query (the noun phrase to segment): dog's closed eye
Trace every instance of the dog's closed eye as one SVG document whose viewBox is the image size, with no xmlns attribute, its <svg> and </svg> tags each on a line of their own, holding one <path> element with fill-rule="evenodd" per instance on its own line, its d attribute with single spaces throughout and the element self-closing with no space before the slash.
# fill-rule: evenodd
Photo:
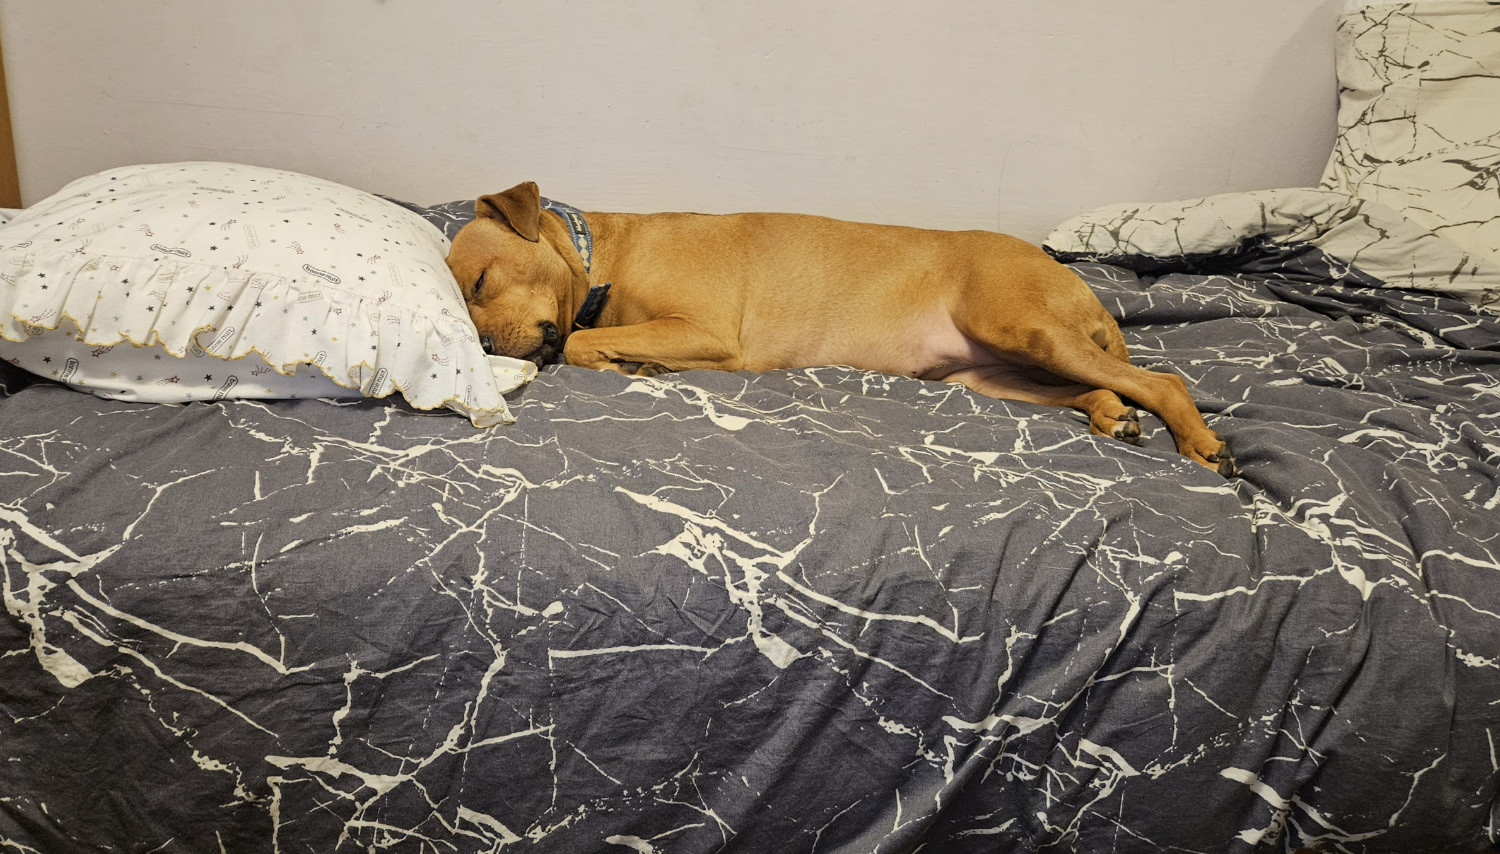
<svg viewBox="0 0 1500 854">
<path fill-rule="evenodd" d="M 481 272 L 480 276 L 475 283 L 469 298 L 471 300 L 477 299 L 485 281 L 485 272 Z"/>
</svg>

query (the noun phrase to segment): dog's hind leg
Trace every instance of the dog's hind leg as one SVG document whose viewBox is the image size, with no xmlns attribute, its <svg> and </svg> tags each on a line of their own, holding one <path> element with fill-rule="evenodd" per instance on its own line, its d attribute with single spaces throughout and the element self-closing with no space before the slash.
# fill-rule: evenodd
<svg viewBox="0 0 1500 854">
<path fill-rule="evenodd" d="M 1159 416 L 1172 433 L 1180 453 L 1228 478 L 1236 472 L 1235 462 L 1224 440 L 1205 424 L 1182 378 L 1174 374 L 1154 372 L 1129 364 L 1107 354 L 1088 336 L 1075 329 L 1053 329 L 1032 329 L 1024 336 L 1031 344 L 1023 353 L 996 351 L 1000 357 L 1029 364 L 1062 378 L 1091 388 L 1106 389 L 1121 398 L 1131 400 Z"/>
<path fill-rule="evenodd" d="M 979 393 L 992 397 L 1081 410 L 1089 416 L 1091 434 L 1112 437 L 1131 444 L 1137 444 L 1141 437 L 1138 411 L 1122 402 L 1112 391 L 1062 381 L 1041 371 L 1022 368 L 1007 363 L 963 370 L 945 377 L 944 381 L 959 383 Z"/>
<path fill-rule="evenodd" d="M 1224 440 L 1206 425 L 1182 378 L 1173 374 L 1150 371 L 1130 364 L 1115 322 L 1084 283 L 1067 268 L 1044 257 L 1033 264 L 1019 265 L 1007 271 L 1013 283 L 1012 299 L 1025 305 L 1025 311 L 996 311 L 992 299 L 975 300 L 975 304 L 958 306 L 964 333 L 1002 361 L 1018 366 L 1034 368 L 1089 389 L 1103 389 L 1157 414 L 1170 430 L 1182 455 L 1228 478 L 1236 472 L 1235 462 Z M 1077 395 L 1077 403 L 1063 403 L 1090 411 L 1083 394 Z"/>
</svg>

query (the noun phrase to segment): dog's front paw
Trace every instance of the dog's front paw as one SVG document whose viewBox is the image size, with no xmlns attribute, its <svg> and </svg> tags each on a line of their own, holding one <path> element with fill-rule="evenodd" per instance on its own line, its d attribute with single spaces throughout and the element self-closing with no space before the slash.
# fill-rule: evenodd
<svg viewBox="0 0 1500 854">
<path fill-rule="evenodd" d="M 657 363 L 645 362 L 623 361 L 614 363 L 622 374 L 646 377 L 653 377 L 670 372 L 666 367 Z"/>
</svg>

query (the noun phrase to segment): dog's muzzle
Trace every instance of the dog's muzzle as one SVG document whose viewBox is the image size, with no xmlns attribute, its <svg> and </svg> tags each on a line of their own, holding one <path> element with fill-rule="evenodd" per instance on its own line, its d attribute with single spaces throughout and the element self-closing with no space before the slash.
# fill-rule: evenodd
<svg viewBox="0 0 1500 854">
<path fill-rule="evenodd" d="M 541 344 L 534 350 L 521 358 L 534 363 L 539 367 L 558 360 L 561 354 L 563 339 L 558 327 L 550 321 L 543 321 L 537 324 L 541 334 Z M 482 335 L 479 340 L 482 348 L 488 355 L 507 355 L 500 351 L 493 337 L 489 335 Z"/>
</svg>

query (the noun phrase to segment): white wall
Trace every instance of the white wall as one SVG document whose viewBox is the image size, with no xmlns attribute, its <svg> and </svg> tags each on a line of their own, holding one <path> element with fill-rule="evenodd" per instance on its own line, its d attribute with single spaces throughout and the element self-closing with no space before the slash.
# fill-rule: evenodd
<svg viewBox="0 0 1500 854">
<path fill-rule="evenodd" d="M 547 195 L 593 210 L 783 210 L 944 228 L 993 228 L 1038 241 L 1059 221 L 1101 203 L 1194 197 L 1242 189 L 1315 184 L 1331 147 L 1336 99 L 1330 43 L 1340 0 L 796 0 L 574 0 L 565 3 L 456 0 L 0 0 L 0 20 L 24 200 L 33 203 L 80 175 L 121 164 L 192 159 L 232 160 L 294 169 L 425 204 L 475 196 L 532 178 Z"/>
</svg>

